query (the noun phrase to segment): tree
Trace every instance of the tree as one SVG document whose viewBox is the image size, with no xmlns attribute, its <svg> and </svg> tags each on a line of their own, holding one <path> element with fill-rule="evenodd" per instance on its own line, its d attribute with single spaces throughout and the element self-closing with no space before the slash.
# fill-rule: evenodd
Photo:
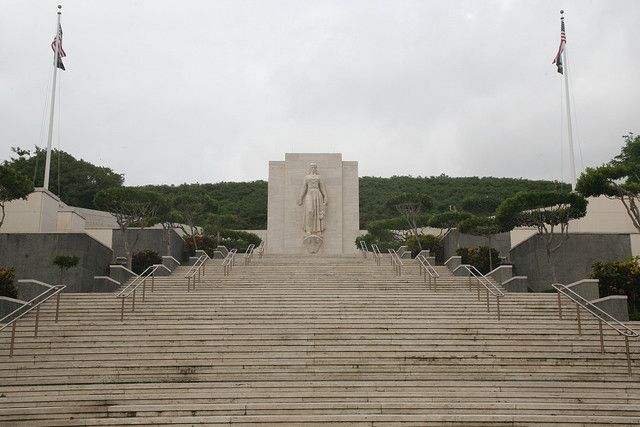
<svg viewBox="0 0 640 427">
<path fill-rule="evenodd" d="M 492 246 L 491 241 L 493 235 L 501 232 L 502 231 L 500 226 L 494 218 L 474 216 L 476 217 L 471 217 L 459 223 L 458 230 L 462 233 L 485 237 L 488 239 L 489 255 L 488 257 L 489 261 L 489 271 L 493 271 L 493 263 L 491 250 Z"/>
<path fill-rule="evenodd" d="M 442 235 L 445 228 L 446 228 L 448 233 L 452 228 L 456 228 L 463 221 L 473 216 L 470 213 L 461 211 L 449 211 L 438 214 L 434 214 L 431 218 L 428 224 L 431 227 L 440 229 L 440 235 Z"/>
<path fill-rule="evenodd" d="M 53 150 L 51 166 L 51 190 L 58 195 L 63 202 L 71 206 L 95 209 L 94 198 L 97 192 L 103 189 L 122 186 L 124 179 L 123 175 L 116 173 L 110 168 L 97 166 L 81 159 L 77 159 L 70 154 L 60 150 Z M 36 186 L 42 186 L 44 179 L 44 167 L 46 155 L 46 150 L 38 147 L 32 152 L 16 147 L 11 150 L 18 155 L 6 163 L 27 177 Z M 59 192 L 57 183 L 59 178 Z"/>
<path fill-rule="evenodd" d="M 64 273 L 71 268 L 75 266 L 79 263 L 79 256 L 60 255 L 56 255 L 53 259 L 53 264 L 60 268 L 60 272 L 59 285 L 63 284 Z"/>
<path fill-rule="evenodd" d="M 220 244 L 221 239 L 221 235 L 227 230 L 235 223 L 236 219 L 234 215 L 228 214 L 208 214 L 206 222 L 204 229 L 205 233 L 211 235 L 216 235 L 216 246 Z"/>
<path fill-rule="evenodd" d="M 576 190 L 586 197 L 595 196 L 604 196 L 611 199 L 618 199 L 623 205 L 635 228 L 640 232 L 640 137 L 630 133 L 623 137 L 626 142 L 620 154 L 607 164 L 594 168 L 587 168 L 582 174 L 577 182 Z"/>
<path fill-rule="evenodd" d="M 486 195 L 482 196 L 468 196 L 463 199 L 461 205 L 462 210 L 477 215 L 481 215 L 481 216 L 494 214 L 501 201 L 498 197 Z"/>
<path fill-rule="evenodd" d="M 197 250 L 197 245 L 196 236 L 199 232 L 199 225 L 203 225 L 209 213 L 216 213 L 218 210 L 218 202 L 214 199 L 207 195 L 199 196 L 192 194 L 184 194 L 174 198 L 173 203 L 173 207 L 177 213 L 176 217 L 179 222 L 178 227 L 180 227 L 185 234 L 191 238 L 195 249 Z"/>
<path fill-rule="evenodd" d="M 125 255 L 127 259 L 127 268 L 131 269 L 132 263 L 132 252 L 141 234 L 137 233 L 133 242 L 130 242 L 128 230 L 132 227 L 137 227 L 144 228 L 149 225 L 156 216 L 161 204 L 161 200 L 160 195 L 154 192 L 128 187 L 115 187 L 106 190 L 102 190 L 96 194 L 94 201 L 95 205 L 100 209 L 110 212 L 115 216 L 116 221 L 123 236 Z"/>
<path fill-rule="evenodd" d="M 6 214 L 5 211 L 5 203 L 18 199 L 26 199 L 29 194 L 33 192 L 34 188 L 30 180 L 25 176 L 10 166 L 6 162 L 0 166 L 0 229 L 4 222 Z"/>
<path fill-rule="evenodd" d="M 503 231 L 509 231 L 518 226 L 534 226 L 538 229 L 538 233 L 544 238 L 548 263 L 551 264 L 551 255 L 560 248 L 563 243 L 569 238 L 568 230 L 570 220 L 581 218 L 586 215 L 587 200 L 582 196 L 576 193 L 548 192 L 522 192 L 503 201 L 497 210 L 495 219 Z M 552 272 L 555 281 L 555 268 Z"/>
<path fill-rule="evenodd" d="M 433 204 L 429 197 L 420 193 L 403 193 L 388 200 L 386 204 L 387 208 L 395 209 L 406 221 L 413 235 L 416 239 L 419 247 L 422 249 L 419 237 L 418 228 L 418 220 L 420 213 L 425 211 L 431 208 Z"/>
</svg>

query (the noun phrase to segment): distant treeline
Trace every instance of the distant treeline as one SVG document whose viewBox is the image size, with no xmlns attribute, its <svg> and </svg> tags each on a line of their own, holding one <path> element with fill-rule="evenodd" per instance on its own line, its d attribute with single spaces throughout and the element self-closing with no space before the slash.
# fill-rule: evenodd
<svg viewBox="0 0 640 427">
<path fill-rule="evenodd" d="M 362 229 L 371 220 L 391 218 L 399 215 L 384 205 L 388 200 L 402 193 L 424 193 L 431 198 L 433 206 L 430 212 L 438 212 L 452 209 L 472 211 L 482 205 L 489 212 L 503 199 L 520 191 L 569 190 L 569 186 L 563 183 L 522 179 L 483 177 L 451 177 L 442 175 L 429 177 L 394 176 L 389 178 L 371 177 L 360 177 L 360 222 Z M 261 180 L 249 182 L 223 182 L 212 184 L 191 184 L 148 186 L 142 187 L 170 197 L 181 194 L 208 195 L 219 202 L 219 214 L 233 214 L 236 218 L 238 227 L 245 229 L 265 229 L 267 224 L 267 182 Z M 99 167 L 61 151 L 54 150 L 51 175 L 51 190 L 57 194 L 59 177 L 61 199 L 69 205 L 90 208 L 95 208 L 92 197 L 101 189 L 123 185 L 123 175 L 116 173 L 107 167 Z M 14 157 L 7 162 L 25 175 L 32 177 L 36 186 L 42 186 L 45 151 L 39 148 L 29 151 L 16 148 Z"/>
</svg>

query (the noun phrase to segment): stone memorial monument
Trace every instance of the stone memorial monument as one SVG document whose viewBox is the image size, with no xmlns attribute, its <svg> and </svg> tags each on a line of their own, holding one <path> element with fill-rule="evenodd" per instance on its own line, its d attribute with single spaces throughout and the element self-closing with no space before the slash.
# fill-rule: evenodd
<svg viewBox="0 0 640 427">
<path fill-rule="evenodd" d="M 298 153 L 286 153 L 284 161 L 270 161 L 269 168 L 267 237 L 265 244 L 267 254 L 322 254 L 326 255 L 353 254 L 357 252 L 355 241 L 359 231 L 359 188 L 357 162 L 342 161 L 342 154 Z"/>
</svg>

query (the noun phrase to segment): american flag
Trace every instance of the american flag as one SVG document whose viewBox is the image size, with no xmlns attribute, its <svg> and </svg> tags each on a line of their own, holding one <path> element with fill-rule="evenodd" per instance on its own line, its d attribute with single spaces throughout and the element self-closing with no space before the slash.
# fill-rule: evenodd
<svg viewBox="0 0 640 427">
<path fill-rule="evenodd" d="M 561 18 L 561 38 L 559 48 L 557 53 L 552 63 L 557 65 L 557 73 L 563 74 L 562 54 L 564 50 L 566 42 L 566 36 L 565 31 L 564 18 Z"/>
<path fill-rule="evenodd" d="M 61 25 L 58 25 L 58 31 L 51 44 L 52 49 L 56 54 L 56 67 L 65 70 L 65 68 L 61 58 L 66 57 L 66 54 L 63 49 L 62 44 L 62 37 L 63 33 L 62 30 Z"/>
</svg>

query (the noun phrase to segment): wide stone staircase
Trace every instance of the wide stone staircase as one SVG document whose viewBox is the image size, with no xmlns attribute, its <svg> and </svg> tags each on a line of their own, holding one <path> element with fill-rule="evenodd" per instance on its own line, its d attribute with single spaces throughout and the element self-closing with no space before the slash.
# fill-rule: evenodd
<svg viewBox="0 0 640 427">
<path fill-rule="evenodd" d="M 180 267 L 169 277 L 155 277 L 153 293 L 147 288 L 144 303 L 139 292 L 134 312 L 128 299 L 124 320 L 120 322 L 120 301 L 112 294 L 63 294 L 59 322 L 54 322 L 55 303 L 45 304 L 41 310 L 38 337 L 33 337 L 34 316 L 18 323 L 15 353 L 9 358 L 9 332 L 0 333 L 0 425 L 56 426 L 61 425 L 367 425 L 640 425 L 640 349 L 637 341 L 631 340 L 632 376 L 628 375 L 624 339 L 605 327 L 605 353 L 601 353 L 597 322 L 582 313 L 582 336 L 577 333 L 575 306 L 565 302 L 563 320 L 559 320 L 556 294 L 507 294 L 500 302 L 501 320 L 497 320 L 495 300 L 481 293 L 479 300 L 475 284 L 440 267 L 436 290 L 426 284 L 412 260 L 406 260 L 401 276 L 396 276 L 386 258 L 378 267 L 371 258 L 353 257 L 334 258 L 267 256 L 244 265 L 240 256 L 230 275 L 224 276 L 220 261 L 209 260 L 203 280 L 188 292 L 184 275 L 189 267 Z"/>
</svg>

